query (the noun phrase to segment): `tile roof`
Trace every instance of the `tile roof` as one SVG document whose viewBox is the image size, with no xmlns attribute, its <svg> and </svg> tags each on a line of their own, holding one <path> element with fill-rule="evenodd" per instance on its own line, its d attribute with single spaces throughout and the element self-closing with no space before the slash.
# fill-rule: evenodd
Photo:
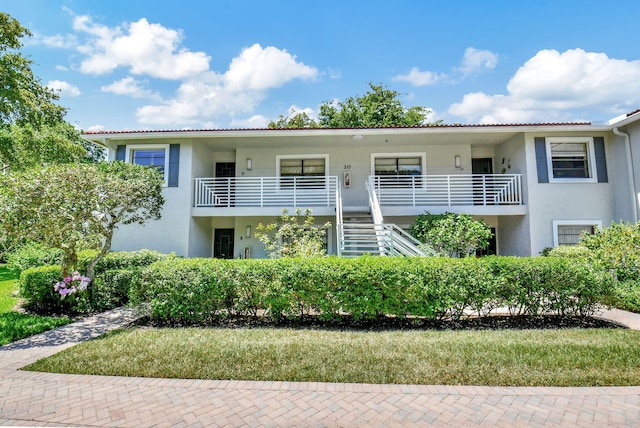
<svg viewBox="0 0 640 428">
<path fill-rule="evenodd" d="M 222 132 L 255 131 L 273 132 L 274 131 L 298 131 L 303 130 L 314 131 L 331 130 L 329 129 L 342 130 L 359 130 L 390 129 L 413 129 L 456 128 L 479 128 L 502 127 L 531 127 L 564 126 L 588 126 L 592 124 L 591 122 L 551 122 L 549 123 L 526 123 L 504 124 L 448 124 L 417 126 L 393 126 L 371 127 L 339 128 L 238 128 L 200 129 L 150 130 L 116 130 L 84 131 L 85 135 L 133 134 L 150 133 L 171 133 L 182 132 L 187 133 L 191 132 L 195 133 L 200 132 Z"/>
</svg>

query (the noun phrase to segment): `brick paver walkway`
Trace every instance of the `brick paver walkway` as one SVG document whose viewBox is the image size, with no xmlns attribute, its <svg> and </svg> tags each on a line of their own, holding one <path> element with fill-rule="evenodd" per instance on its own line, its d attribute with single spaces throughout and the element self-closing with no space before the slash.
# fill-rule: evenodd
<svg viewBox="0 0 640 428">
<path fill-rule="evenodd" d="M 22 426 L 160 427 L 187 426 L 322 427 L 489 426 L 502 427 L 529 426 L 640 427 L 640 386 L 581 388 L 380 385 L 274 382 L 218 381 L 135 378 L 54 374 L 19 371 L 20 367 L 82 341 L 131 322 L 136 316 L 135 311 L 122 308 L 21 341 L 0 348 L 0 425 Z M 621 312 L 611 315 L 627 319 L 629 325 L 640 327 L 640 316 Z"/>
</svg>

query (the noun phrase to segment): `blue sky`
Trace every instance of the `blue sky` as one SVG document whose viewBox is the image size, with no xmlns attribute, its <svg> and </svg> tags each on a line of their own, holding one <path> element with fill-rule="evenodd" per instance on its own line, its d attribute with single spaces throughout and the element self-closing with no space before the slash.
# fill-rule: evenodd
<svg viewBox="0 0 640 428">
<path fill-rule="evenodd" d="M 430 117 L 450 123 L 514 123 L 587 121 L 599 123 L 640 107 L 640 56 L 635 29 L 640 12 L 638 0 L 621 1 L 559 0 L 498 1 L 370 0 L 277 1 L 215 0 L 3 0 L 1 10 L 13 16 L 34 33 L 21 50 L 35 61 L 34 71 L 44 83 L 61 91 L 61 104 L 70 109 L 66 119 L 86 130 L 163 129 L 262 127 L 280 115 L 303 110 L 315 117 L 319 104 L 366 93 L 369 82 L 381 83 L 400 93 L 405 106 L 422 105 L 434 111 Z"/>
</svg>

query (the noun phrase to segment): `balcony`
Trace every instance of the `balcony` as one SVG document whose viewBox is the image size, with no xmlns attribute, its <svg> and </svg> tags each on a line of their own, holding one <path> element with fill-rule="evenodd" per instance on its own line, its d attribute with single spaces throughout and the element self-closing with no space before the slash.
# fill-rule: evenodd
<svg viewBox="0 0 640 428">
<path fill-rule="evenodd" d="M 314 215 L 335 215 L 338 186 L 338 179 L 335 175 L 322 177 L 244 177 L 222 178 L 195 178 L 194 189 L 194 215 L 279 215 L 283 208 L 312 208 Z"/>
<path fill-rule="evenodd" d="M 434 213 L 447 211 L 483 215 L 526 214 L 526 208 L 523 204 L 521 174 L 493 174 L 487 175 L 473 174 L 461 175 L 396 176 L 373 176 L 369 178 L 369 186 L 374 190 L 384 215 L 396 215 L 419 214 L 427 210 Z M 407 207 L 415 208 L 407 210 Z"/>
<path fill-rule="evenodd" d="M 418 215 L 428 210 L 433 213 L 448 211 L 480 215 L 526 215 L 526 208 L 523 204 L 521 175 L 468 175 L 387 176 L 371 176 L 367 184 L 375 192 L 383 215 Z M 311 208 L 314 215 L 335 215 L 340 188 L 337 176 L 317 177 L 245 177 L 223 178 L 195 178 L 194 183 L 194 202 L 192 212 L 193 216 L 244 216 L 279 215 L 283 208 Z M 344 200 L 341 205 L 350 206 L 352 201 Z"/>
</svg>

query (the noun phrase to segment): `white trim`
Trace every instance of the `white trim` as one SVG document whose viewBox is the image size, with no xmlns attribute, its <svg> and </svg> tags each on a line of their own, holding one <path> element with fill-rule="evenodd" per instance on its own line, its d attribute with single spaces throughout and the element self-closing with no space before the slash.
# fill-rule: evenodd
<svg viewBox="0 0 640 428">
<path fill-rule="evenodd" d="M 593 226 L 598 228 L 602 228 L 602 220 L 552 220 L 553 228 L 553 237 L 554 247 L 560 246 L 559 245 L 558 230 L 558 226 L 575 225 L 588 225 Z"/>
<path fill-rule="evenodd" d="M 144 144 L 138 144 L 134 145 L 126 145 L 125 156 L 125 163 L 133 163 L 133 159 L 132 152 L 136 150 L 155 150 L 162 149 L 165 151 L 164 168 L 164 182 L 163 186 L 167 187 L 168 183 L 169 165 L 169 144 L 154 144 L 150 145 Z"/>
<path fill-rule="evenodd" d="M 375 158 L 395 158 L 418 157 L 421 159 L 421 175 L 426 175 L 426 152 L 391 152 L 389 153 L 371 153 L 370 164 L 371 172 L 370 176 L 375 176 Z"/>
<path fill-rule="evenodd" d="M 597 174 L 595 158 L 594 140 L 593 137 L 547 137 L 545 138 L 549 183 L 597 183 Z M 555 178 L 553 174 L 553 168 L 551 148 L 551 143 L 585 143 L 587 146 L 587 159 L 589 174 L 589 178 Z"/>
</svg>

